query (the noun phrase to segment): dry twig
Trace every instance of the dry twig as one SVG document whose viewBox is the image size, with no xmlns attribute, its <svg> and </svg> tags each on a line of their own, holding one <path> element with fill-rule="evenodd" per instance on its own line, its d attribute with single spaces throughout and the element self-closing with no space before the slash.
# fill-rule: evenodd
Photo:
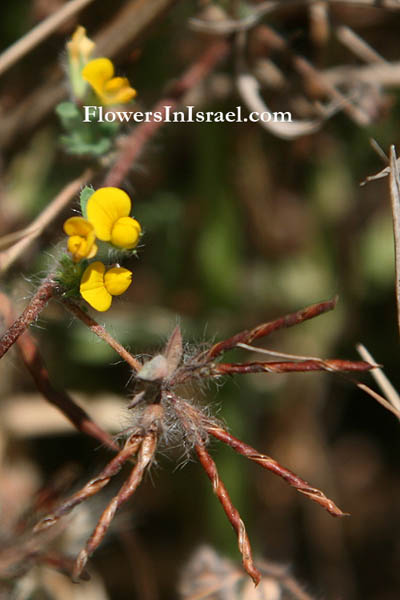
<svg viewBox="0 0 400 600">
<path fill-rule="evenodd" d="M 400 335 L 400 179 L 395 147 L 391 145 L 390 154 L 390 195 L 391 201 L 393 222 L 394 242 L 395 266 L 395 287 L 397 307 L 397 321 L 399 333 Z"/>
<path fill-rule="evenodd" d="M 119 186 L 128 173 L 142 151 L 144 146 L 155 134 L 164 123 L 167 107 L 172 112 L 178 107 L 186 93 L 195 87 L 227 56 L 230 46 L 225 40 L 218 40 L 209 46 L 172 87 L 167 97 L 160 100 L 153 108 L 152 113 L 161 113 L 163 119 L 156 121 L 144 122 L 134 129 L 125 141 L 124 146 L 115 163 L 107 175 L 104 182 L 104 186 Z"/>
<path fill-rule="evenodd" d="M 25 55 L 55 31 L 66 21 L 93 1 L 94 0 L 70 0 L 47 18 L 41 22 L 35 27 L 6 50 L 0 56 L 0 75 L 3 73 Z"/>
<path fill-rule="evenodd" d="M 0 271 L 4 272 L 28 249 L 30 245 L 58 215 L 61 211 L 67 207 L 69 203 L 76 195 L 85 184 L 89 182 L 94 173 L 92 169 L 86 169 L 80 176 L 65 186 L 61 191 L 29 226 L 29 228 L 24 237 L 8 249 L 0 253 Z"/>
<path fill-rule="evenodd" d="M 96 439 L 113 450 L 118 448 L 112 437 L 97 424 L 93 420 L 64 390 L 56 389 L 51 383 L 48 372 L 35 341 L 28 331 L 27 331 L 17 339 L 17 346 L 24 363 L 31 375 L 38 389 L 47 401 L 58 408 L 70 421 L 74 425 L 76 429 Z M 8 297 L 4 294 L 0 293 L 0 313 L 3 315 L 6 325 L 9 326 L 13 323 L 14 317 L 10 301 Z"/>
</svg>

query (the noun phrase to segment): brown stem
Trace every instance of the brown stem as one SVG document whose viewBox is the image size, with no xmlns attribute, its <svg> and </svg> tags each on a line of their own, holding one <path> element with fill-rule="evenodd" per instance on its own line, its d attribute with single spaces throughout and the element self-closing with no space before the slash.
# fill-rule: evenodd
<svg viewBox="0 0 400 600">
<path fill-rule="evenodd" d="M 56 389 L 51 383 L 47 369 L 40 354 L 36 343 L 28 330 L 23 335 L 19 337 L 16 343 L 22 359 L 26 367 L 32 376 L 37 387 L 46 400 L 59 409 L 70 421 L 75 426 L 77 430 L 93 437 L 113 450 L 118 450 L 118 446 L 113 440 L 111 436 L 98 425 L 93 420 L 65 391 Z M 7 326 L 14 321 L 14 316 L 9 298 L 4 294 L 0 293 L 0 312 L 3 316 Z"/>
<path fill-rule="evenodd" d="M 362 361 L 352 361 L 337 359 L 331 359 L 329 360 L 312 360 L 277 362 L 279 361 L 265 362 L 237 363 L 219 363 L 210 365 L 210 376 L 228 375 L 266 372 L 271 373 L 300 372 L 323 371 L 333 372 L 366 371 L 374 368 L 375 365 Z"/>
<path fill-rule="evenodd" d="M 93 533 L 79 554 L 76 561 L 73 574 L 73 578 L 77 580 L 85 566 L 89 557 L 96 549 L 100 544 L 104 537 L 118 508 L 130 498 L 141 482 L 145 471 L 151 462 L 156 451 L 159 425 L 158 426 L 158 415 L 149 427 L 144 437 L 139 449 L 137 462 L 132 470 L 129 478 L 123 485 L 118 493 L 111 501 L 102 514 Z M 160 406 L 156 408 L 162 410 Z"/>
<path fill-rule="evenodd" d="M 120 471 L 122 467 L 129 458 L 136 453 L 143 439 L 141 435 L 134 434 L 128 438 L 124 446 L 120 451 L 107 465 L 98 476 L 90 481 L 80 490 L 74 494 L 60 505 L 57 509 L 39 521 L 34 528 L 35 533 L 46 529 L 52 526 L 63 516 L 68 513 L 76 506 L 97 493 L 109 483 L 110 479 Z"/>
<path fill-rule="evenodd" d="M 266 455 L 260 453 L 255 449 L 235 437 L 222 428 L 214 425 L 205 426 L 206 431 L 213 436 L 234 449 L 238 453 L 255 462 L 264 468 L 278 475 L 298 491 L 307 496 L 327 510 L 332 516 L 347 516 L 347 513 L 343 513 L 321 490 L 311 487 L 310 484 L 289 470 L 282 466 L 274 459 Z"/>
<path fill-rule="evenodd" d="M 56 282 L 52 281 L 51 276 L 45 279 L 23 312 L 13 323 L 0 339 L 0 359 L 24 332 L 32 322 L 36 320 L 41 312 L 45 307 L 50 299 L 55 293 L 57 286 Z"/>
<path fill-rule="evenodd" d="M 134 357 L 118 342 L 100 325 L 80 308 L 76 303 L 69 299 L 62 298 L 62 302 L 66 308 L 86 325 L 98 336 L 113 348 L 130 366 L 135 372 L 138 372 L 142 366 L 140 362 Z"/>
<path fill-rule="evenodd" d="M 227 517 L 236 533 L 238 537 L 238 546 L 242 555 L 243 567 L 253 580 L 256 586 L 261 581 L 261 574 L 255 566 L 253 560 L 250 542 L 243 522 L 238 511 L 234 506 L 230 498 L 226 488 L 219 476 L 215 463 L 206 449 L 203 443 L 198 442 L 195 446 L 196 453 L 202 466 L 206 472 L 213 486 L 213 490 L 221 504 Z"/>
<path fill-rule="evenodd" d="M 219 355 L 235 347 L 240 343 L 249 344 L 256 339 L 270 335 L 274 331 L 296 325 L 304 321 L 315 317 L 321 314 L 334 309 L 338 298 L 328 301 L 315 304 L 293 313 L 286 315 L 275 320 L 260 325 L 251 330 L 246 330 L 241 332 L 226 340 L 219 342 L 213 346 L 207 351 L 199 355 L 195 360 L 200 363 L 210 361 Z"/>
<path fill-rule="evenodd" d="M 185 93 L 199 84 L 228 53 L 230 45 L 224 40 L 219 40 L 211 44 L 199 58 L 183 75 L 173 86 L 168 96 L 159 101 L 152 109 L 152 113 L 161 113 L 162 117 L 159 121 L 144 122 L 135 128 L 127 139 L 118 158 L 105 179 L 104 186 L 119 186 L 129 171 L 147 143 L 165 123 L 168 108 L 171 114 L 179 105 Z"/>
</svg>

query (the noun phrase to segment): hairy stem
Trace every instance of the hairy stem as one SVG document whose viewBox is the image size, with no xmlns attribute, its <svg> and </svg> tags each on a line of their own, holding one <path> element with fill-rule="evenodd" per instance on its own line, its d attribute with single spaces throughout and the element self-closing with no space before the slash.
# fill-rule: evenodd
<svg viewBox="0 0 400 600">
<path fill-rule="evenodd" d="M 45 279 L 23 312 L 6 331 L 0 339 L 0 359 L 26 330 L 32 322 L 36 320 L 41 312 L 46 306 L 51 297 L 54 295 L 58 285 L 49 277 Z"/>
<path fill-rule="evenodd" d="M 69 299 L 63 298 L 62 301 L 65 307 L 91 329 L 91 331 L 101 338 L 115 350 L 130 366 L 137 373 L 143 365 L 133 356 L 118 342 L 99 324 L 87 314 L 74 302 Z"/>
</svg>

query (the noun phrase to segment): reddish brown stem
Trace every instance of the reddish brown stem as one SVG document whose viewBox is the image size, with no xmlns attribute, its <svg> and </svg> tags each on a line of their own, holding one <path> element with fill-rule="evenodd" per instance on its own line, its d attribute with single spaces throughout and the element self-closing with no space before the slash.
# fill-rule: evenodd
<svg viewBox="0 0 400 600">
<path fill-rule="evenodd" d="M 49 378 L 48 372 L 34 340 L 28 330 L 17 339 L 17 346 L 20 354 L 25 365 L 31 374 L 38 389 L 42 394 L 46 400 L 58 408 L 70 421 L 75 426 L 77 430 L 93 437 L 113 450 L 119 450 L 117 446 L 110 435 L 94 422 L 90 416 L 80 407 L 76 403 L 65 391 L 54 388 Z M 6 295 L 0 293 L 0 311 L 3 315 L 7 325 L 11 324 L 14 318 L 10 301 Z"/>
<path fill-rule="evenodd" d="M 152 113 L 160 113 L 163 117 L 158 121 L 144 122 L 135 128 L 126 141 L 119 157 L 105 179 L 104 186 L 119 186 L 142 151 L 148 140 L 153 137 L 166 121 L 167 109 L 171 113 L 178 107 L 185 93 L 192 89 L 199 84 L 228 53 L 230 46 L 226 40 L 218 40 L 209 46 L 199 58 L 183 75 L 173 86 L 168 96 L 159 101 L 152 109 Z"/>
<path fill-rule="evenodd" d="M 73 508 L 98 492 L 109 483 L 110 479 L 119 472 L 127 460 L 136 453 L 143 439 L 141 435 L 131 435 L 128 439 L 122 449 L 107 465 L 98 476 L 91 480 L 80 490 L 74 494 L 50 514 L 40 520 L 35 527 L 33 531 L 38 532 L 44 530 L 54 525 L 61 517 L 70 512 Z"/>
<path fill-rule="evenodd" d="M 277 362 L 279 361 L 265 362 L 237 363 L 219 363 L 210 365 L 210 375 L 212 376 L 257 373 L 265 372 L 270 373 L 301 372 L 324 371 L 333 372 L 368 371 L 375 366 L 363 361 L 352 361 L 336 359 L 320 360 L 310 359 L 312 360 Z"/>
<path fill-rule="evenodd" d="M 40 554 L 38 558 L 37 562 L 41 563 L 49 567 L 55 568 L 66 576 L 71 577 L 73 573 L 74 561 L 70 558 L 53 552 L 46 554 Z M 90 576 L 87 571 L 83 571 L 80 576 L 80 579 L 84 581 L 90 581 Z"/>
<path fill-rule="evenodd" d="M 317 316 L 328 311 L 333 310 L 337 302 L 337 298 L 328 301 L 315 304 L 293 313 L 286 315 L 275 320 L 260 325 L 251 330 L 245 330 L 226 340 L 219 342 L 213 346 L 207 351 L 201 354 L 196 358 L 196 362 L 209 362 L 219 355 L 237 346 L 238 343 L 250 344 L 256 339 L 267 336 L 277 330 L 290 327 Z"/>
<path fill-rule="evenodd" d="M 307 496 L 327 510 L 332 516 L 345 516 L 348 514 L 342 512 L 321 490 L 311 487 L 309 483 L 281 465 L 277 461 L 270 457 L 260 453 L 255 449 L 230 434 L 221 427 L 211 425 L 205 427 L 206 431 L 211 435 L 233 448 L 238 453 L 255 462 L 264 468 L 278 475 L 298 491 Z"/>
<path fill-rule="evenodd" d="M 226 488 L 219 476 L 215 463 L 206 449 L 203 443 L 198 442 L 195 446 L 195 449 L 200 462 L 212 484 L 213 490 L 221 504 L 227 517 L 236 533 L 238 537 L 238 546 L 242 555 L 243 567 L 253 580 L 257 586 L 261 579 L 261 574 L 255 566 L 253 560 L 250 542 L 243 522 L 238 511 L 234 506 L 230 498 Z"/>
<path fill-rule="evenodd" d="M 135 372 L 139 371 L 143 365 L 134 357 L 118 342 L 100 325 L 80 308 L 79 306 L 69 299 L 63 298 L 62 300 L 65 307 L 86 325 L 98 336 L 113 348 L 130 366 Z"/>
<path fill-rule="evenodd" d="M 54 294 L 58 285 L 48 277 L 41 285 L 23 312 L 7 330 L 0 339 L 0 359 L 26 330 L 32 322 L 36 320 L 41 312 L 45 307 L 50 299 Z"/>
<path fill-rule="evenodd" d="M 150 464 L 157 448 L 158 426 L 158 417 L 149 427 L 144 437 L 139 450 L 137 462 L 132 470 L 129 478 L 123 485 L 117 495 L 112 500 L 102 514 L 94 531 L 87 543 L 84 549 L 82 549 L 77 558 L 74 569 L 73 578 L 78 579 L 87 562 L 88 558 L 96 549 L 100 544 L 104 537 L 118 508 L 130 498 L 141 482 L 146 469 Z"/>
</svg>

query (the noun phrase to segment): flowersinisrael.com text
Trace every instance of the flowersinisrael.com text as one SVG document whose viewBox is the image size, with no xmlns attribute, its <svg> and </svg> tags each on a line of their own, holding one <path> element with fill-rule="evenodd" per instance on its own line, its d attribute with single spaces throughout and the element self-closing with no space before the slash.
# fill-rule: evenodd
<svg viewBox="0 0 400 600">
<path fill-rule="evenodd" d="M 227 112 L 217 111 L 195 111 L 195 106 L 186 106 L 185 110 L 179 111 L 172 110 L 171 106 L 164 106 L 164 111 L 149 111 L 145 112 L 135 111 L 105 111 L 103 106 L 92 106 L 84 105 L 84 117 L 83 122 L 88 123 L 97 122 L 101 123 L 118 121 L 122 123 L 131 121 L 136 123 L 147 122 L 187 123 L 214 122 L 227 122 L 232 123 L 255 122 L 261 121 L 266 122 L 292 122 L 292 116 L 290 112 L 251 112 L 247 115 L 242 115 L 242 106 L 236 106 L 235 110 Z"/>
</svg>

